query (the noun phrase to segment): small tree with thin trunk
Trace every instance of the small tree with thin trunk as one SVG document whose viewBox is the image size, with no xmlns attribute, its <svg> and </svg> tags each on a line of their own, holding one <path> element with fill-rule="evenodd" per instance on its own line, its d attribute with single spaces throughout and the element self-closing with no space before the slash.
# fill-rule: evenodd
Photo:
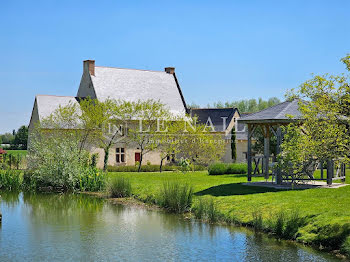
<svg viewBox="0 0 350 262">
<path fill-rule="evenodd" d="M 138 172 L 142 171 L 141 170 L 142 162 L 145 155 L 159 147 L 157 140 L 159 133 L 163 132 L 167 132 L 165 123 L 171 119 L 171 114 L 169 110 L 161 103 L 157 101 L 151 100 L 145 101 L 138 101 L 132 103 L 133 113 L 133 119 L 138 120 L 133 122 L 133 124 L 128 126 L 128 139 L 129 143 L 137 146 L 140 150 L 140 159 L 138 168 Z"/>
</svg>

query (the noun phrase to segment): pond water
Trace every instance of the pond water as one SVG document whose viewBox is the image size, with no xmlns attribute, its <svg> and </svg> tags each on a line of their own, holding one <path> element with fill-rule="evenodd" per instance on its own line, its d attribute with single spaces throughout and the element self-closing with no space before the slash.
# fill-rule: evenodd
<svg viewBox="0 0 350 262">
<path fill-rule="evenodd" d="M 0 230 L 0 261 L 172 261 L 298 261 L 337 261 L 334 257 L 296 244 L 284 241 L 279 241 L 262 234 L 258 235 L 249 230 L 235 227 L 221 226 L 214 226 L 203 223 L 186 221 L 177 216 L 158 211 L 152 211 L 141 208 L 114 205 L 104 200 L 84 195 L 56 194 L 30 194 L 1 192 L 1 200 L 2 224 Z"/>
</svg>

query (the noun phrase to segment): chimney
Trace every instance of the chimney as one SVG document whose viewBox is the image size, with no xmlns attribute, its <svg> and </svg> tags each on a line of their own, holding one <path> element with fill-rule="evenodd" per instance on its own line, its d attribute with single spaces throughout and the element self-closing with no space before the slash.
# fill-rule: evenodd
<svg viewBox="0 0 350 262">
<path fill-rule="evenodd" d="M 95 60 L 86 60 L 84 61 L 83 62 L 83 68 L 84 72 L 88 72 L 91 74 L 89 75 L 95 76 Z"/>
<path fill-rule="evenodd" d="M 166 73 L 170 74 L 174 74 L 175 72 L 175 67 L 166 67 L 165 70 Z"/>
</svg>

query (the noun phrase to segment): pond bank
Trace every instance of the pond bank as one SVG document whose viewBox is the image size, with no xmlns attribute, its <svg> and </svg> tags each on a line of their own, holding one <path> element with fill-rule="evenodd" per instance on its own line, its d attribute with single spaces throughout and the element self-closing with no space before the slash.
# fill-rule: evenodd
<svg viewBox="0 0 350 262">
<path fill-rule="evenodd" d="M 0 261 L 98 261 L 102 260 L 111 261 L 166 261 L 170 258 L 176 261 L 245 261 L 250 262 L 257 261 L 312 261 L 325 262 L 339 260 L 327 254 L 287 241 L 279 241 L 264 234 L 256 234 L 250 230 L 237 227 L 211 225 L 194 221 L 185 221 L 178 216 L 164 212 L 157 212 L 141 208 L 113 204 L 97 197 L 92 197 L 85 194 L 54 194 L 1 192 L 2 199 L 0 207 L 4 217 L 2 227 L 0 231 Z"/>
<path fill-rule="evenodd" d="M 279 190 L 270 188 L 241 185 L 246 181 L 246 175 L 235 175 L 209 176 L 207 172 L 195 172 L 166 174 L 160 173 L 125 173 L 119 172 L 107 174 L 111 177 L 124 177 L 130 179 L 133 188 L 132 192 L 136 199 L 146 203 L 156 203 L 161 189 L 165 181 L 176 181 L 193 185 L 194 191 L 194 205 L 201 198 L 214 201 L 216 213 L 219 221 L 225 223 L 252 227 L 281 238 L 289 238 L 306 245 L 337 254 L 350 254 L 350 210 L 348 206 L 350 199 L 350 187 L 344 187 L 333 189 L 324 188 L 301 190 Z M 293 236 L 287 235 L 291 228 L 296 232 Z M 295 218 L 300 222 L 295 227 Z M 262 181 L 259 177 L 256 181 Z"/>
<path fill-rule="evenodd" d="M 301 242 L 294 239 L 284 239 L 277 236 L 270 230 L 260 228 L 259 226 L 253 223 L 247 223 L 236 220 L 221 214 L 218 214 L 217 220 L 215 222 L 211 222 L 205 219 L 197 219 L 192 212 L 185 212 L 187 213 L 175 214 L 185 220 L 193 221 L 197 221 L 203 223 L 209 223 L 210 225 L 233 226 L 240 228 L 246 228 L 257 234 L 263 233 L 267 236 L 272 237 L 277 240 L 282 240 L 287 242 L 296 243 L 312 248 L 319 251 L 328 253 L 337 258 L 346 260 L 347 256 L 343 254 L 338 250 L 326 250 L 320 246 L 316 246 L 312 244 L 305 244 Z M 132 208 L 139 208 L 150 211 L 165 211 L 165 214 L 167 210 L 153 203 L 143 201 L 140 199 L 134 197 L 120 198 L 110 198 L 106 193 L 98 192 L 80 192 L 83 194 L 93 196 L 102 199 L 106 200 L 110 203 L 117 205 L 121 205 L 126 206 Z"/>
</svg>

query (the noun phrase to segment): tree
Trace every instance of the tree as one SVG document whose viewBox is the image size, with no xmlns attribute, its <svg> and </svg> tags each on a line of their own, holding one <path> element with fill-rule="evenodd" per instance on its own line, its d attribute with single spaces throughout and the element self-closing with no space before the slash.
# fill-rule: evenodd
<svg viewBox="0 0 350 262">
<path fill-rule="evenodd" d="M 167 123 L 167 132 L 159 133 L 156 136 L 157 141 L 158 145 L 157 149 L 159 150 L 161 159 L 160 164 L 160 172 L 162 172 L 162 168 L 164 160 L 167 158 L 175 157 L 180 151 L 181 150 L 180 146 L 181 140 L 182 135 L 185 129 L 185 127 L 184 123 L 185 119 L 181 117 L 176 117 Z"/>
<path fill-rule="evenodd" d="M 28 127 L 24 126 L 21 126 L 15 134 L 15 136 L 13 142 L 17 147 L 21 147 L 23 149 L 27 149 L 28 137 Z"/>
<path fill-rule="evenodd" d="M 132 102 L 132 106 L 133 118 L 138 120 L 138 125 L 135 123 L 128 126 L 128 139 L 130 144 L 136 144 L 140 151 L 140 159 L 138 168 L 138 172 L 140 172 L 143 159 L 145 155 L 159 147 L 159 143 L 156 142 L 160 132 L 168 132 L 160 128 L 165 128 L 165 123 L 171 119 L 171 114 L 169 110 L 161 103 L 157 101 L 151 100 L 146 101 L 142 101 Z"/>
<path fill-rule="evenodd" d="M 294 98 L 299 97 L 299 110 L 302 116 L 301 122 L 296 120 L 284 129 L 285 134 L 282 146 L 282 153 L 279 159 L 281 167 L 289 171 L 294 170 L 298 173 L 302 172 L 310 162 L 323 161 L 334 159 L 347 163 L 349 162 L 349 154 L 350 144 L 349 135 L 350 89 L 349 76 L 343 75 L 336 76 L 327 74 L 320 76 L 316 75 L 311 79 L 302 84 L 298 90 L 292 90 L 290 97 Z M 350 58 L 349 55 L 341 60 L 347 67 L 349 72 Z"/>
<path fill-rule="evenodd" d="M 198 124 L 195 119 L 190 120 L 192 121 L 187 121 L 188 124 L 180 137 L 180 143 L 178 143 L 178 151 L 181 152 L 181 155 L 188 159 L 193 163 L 195 163 L 207 165 L 213 162 L 220 160 L 224 154 L 227 141 L 219 134 L 213 133 L 209 131 L 207 126 L 203 124 Z"/>
<path fill-rule="evenodd" d="M 109 116 L 107 120 L 106 118 L 104 136 L 101 137 L 99 145 L 104 149 L 104 165 L 103 169 L 106 170 L 108 162 L 110 148 L 118 142 L 125 138 L 128 122 L 132 121 L 132 117 L 135 112 L 134 111 L 133 103 L 125 101 L 117 100 L 106 101 L 108 102 L 105 105 L 105 109 L 109 112 L 105 114 Z"/>
<path fill-rule="evenodd" d="M 1 134 L 2 142 L 5 144 L 11 144 L 14 138 L 14 136 L 10 133 L 6 133 L 2 135 Z"/>
<path fill-rule="evenodd" d="M 214 102 L 212 107 L 209 103 L 207 107 L 222 108 L 228 108 L 232 107 L 237 108 L 242 113 L 251 113 L 259 111 L 275 105 L 281 102 L 277 97 L 273 97 L 266 100 L 259 98 L 258 101 L 255 99 L 246 99 L 235 101 L 228 101 L 224 102 L 220 101 Z M 200 108 L 199 106 L 193 103 L 192 104 L 196 106 L 190 106 L 190 108 Z"/>
</svg>

